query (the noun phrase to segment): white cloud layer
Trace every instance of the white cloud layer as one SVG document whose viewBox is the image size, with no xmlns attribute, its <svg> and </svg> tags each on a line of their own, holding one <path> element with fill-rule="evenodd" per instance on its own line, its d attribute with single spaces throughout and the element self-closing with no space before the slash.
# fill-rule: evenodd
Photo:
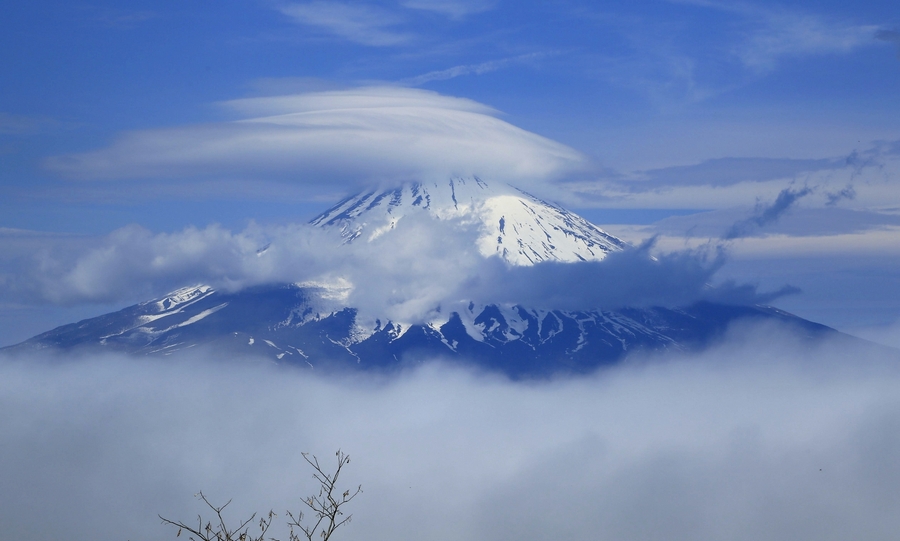
<svg viewBox="0 0 900 541">
<path fill-rule="evenodd" d="M 190 227 L 180 232 L 155 234 L 138 226 L 122 228 L 101 239 L 80 239 L 76 244 L 53 238 L 44 240 L 12 234 L 0 238 L 0 301 L 59 304 L 140 302 L 197 282 L 228 291 L 266 283 L 298 283 L 341 284 L 348 294 L 342 305 L 360 309 L 360 317 L 388 319 L 409 324 L 431 320 L 438 309 L 457 310 L 460 303 L 516 303 L 532 308 L 583 310 L 651 306 L 685 306 L 703 299 L 737 303 L 766 302 L 774 297 L 751 286 L 724 283 L 714 288 L 708 285 L 725 260 L 723 253 L 710 246 L 650 257 L 651 243 L 607 256 L 602 262 L 544 263 L 528 268 L 513 268 L 498 257 L 484 258 L 476 247 L 482 225 L 459 219 L 436 220 L 426 215 L 410 215 L 399 221 L 389 234 L 343 246 L 339 231 L 303 225 L 267 227 L 253 225 L 237 233 L 215 225 L 201 229 Z"/>
<path fill-rule="evenodd" d="M 753 284 L 760 291 L 778 290 L 787 284 L 800 289 L 798 294 L 783 297 L 769 303 L 798 316 L 886 344 L 895 344 L 887 339 L 893 325 L 900 317 L 900 275 L 896 272 L 900 264 L 900 226 L 874 223 L 867 219 L 856 224 L 836 209 L 825 209 L 821 212 L 800 212 L 786 216 L 781 222 L 757 232 L 755 236 L 733 239 L 726 243 L 728 258 L 713 276 L 713 283 L 729 280 L 739 284 Z M 653 252 L 658 256 L 709 246 L 709 236 L 721 236 L 736 219 L 733 212 L 711 212 L 679 219 L 671 218 L 650 226 L 605 226 L 606 231 L 634 242 L 657 234 Z M 889 218 L 900 224 L 900 216 L 878 214 L 878 218 Z M 715 215 L 709 223 L 704 220 L 704 215 Z M 869 216 L 875 213 L 854 213 Z"/>
<path fill-rule="evenodd" d="M 518 383 L 431 364 L 387 380 L 363 377 L 321 378 L 313 374 L 230 360 L 171 363 L 111 357 L 96 359 L 6 359 L 0 362 L 0 409 L 16 414 L 0 416 L 0 519 L 9 538 L 86 540 L 174 538 L 175 531 L 161 526 L 157 515 L 189 521 L 205 510 L 190 496 L 200 489 L 216 503 L 234 500 L 228 510 L 233 519 L 273 508 L 282 517 L 315 489 L 299 452 L 311 451 L 327 462 L 338 447 L 353 457 L 342 478 L 348 489 L 362 483 L 364 492 L 348 508 L 354 520 L 334 538 L 383 540 L 608 539 L 685 540 L 706 539 L 893 540 L 900 525 L 898 486 L 900 482 L 900 377 L 895 360 L 877 358 L 871 352 L 827 344 L 810 349 L 773 328 L 735 335 L 730 342 L 695 358 L 632 364 L 579 379 Z"/>
<path fill-rule="evenodd" d="M 123 133 L 111 146 L 94 151 L 50 158 L 45 164 L 52 170 L 71 178 L 119 180 L 125 179 L 192 178 L 280 180 L 313 187 L 342 185 L 349 188 L 375 183 L 476 175 L 525 187 L 583 168 L 586 160 L 575 150 L 497 119 L 495 111 L 477 102 L 418 89 L 387 87 L 369 87 L 355 89 L 229 101 L 223 105 L 250 118 L 226 122 Z"/>
</svg>

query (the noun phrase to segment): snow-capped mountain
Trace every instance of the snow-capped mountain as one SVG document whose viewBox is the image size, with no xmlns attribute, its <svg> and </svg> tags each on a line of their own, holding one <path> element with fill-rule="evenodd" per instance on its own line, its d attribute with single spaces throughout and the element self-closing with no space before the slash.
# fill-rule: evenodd
<svg viewBox="0 0 900 541">
<path fill-rule="evenodd" d="M 339 228 L 346 243 L 371 240 L 389 232 L 405 217 L 415 213 L 425 213 L 437 219 L 465 218 L 480 224 L 482 233 L 477 242 L 479 251 L 485 258 L 496 254 L 513 265 L 531 265 L 544 261 L 574 262 L 603 259 L 608 253 L 624 249 L 625 243 L 575 214 L 508 185 L 487 183 L 478 177 L 452 179 L 442 183 L 408 183 L 400 187 L 364 192 L 346 199 L 311 221 L 314 226 Z"/>
<path fill-rule="evenodd" d="M 520 377 L 567 371 L 584 371 L 618 361 L 631 352 L 642 350 L 684 350 L 708 344 L 739 318 L 786 321 L 813 337 L 837 332 L 769 307 L 702 304 L 678 308 L 629 308 L 614 310 L 544 310 L 517 304 L 480 304 L 458 299 L 450 305 L 432 307 L 427 318 L 404 322 L 361 311 L 349 304 L 347 290 L 361 286 L 333 276 L 330 281 L 258 286 L 235 292 L 221 291 L 207 285 L 190 286 L 116 312 L 54 329 L 6 350 L 15 352 L 42 349 L 100 348 L 144 355 L 174 355 L 202 346 L 228 352 L 263 356 L 275 361 L 316 368 L 341 367 L 382 368 L 429 358 L 452 358 Z M 627 246 L 577 215 L 511 187 L 489 185 L 477 177 L 438 183 L 409 183 L 397 188 L 362 193 L 344 200 L 310 222 L 315 227 L 330 228 L 339 233 L 344 245 L 335 250 L 350 249 L 390 233 L 403 220 L 415 214 L 437 220 L 455 220 L 476 225 L 478 252 L 485 258 L 500 258 L 513 267 L 538 263 L 596 261 Z M 266 257 L 265 248 L 257 256 Z"/>
</svg>

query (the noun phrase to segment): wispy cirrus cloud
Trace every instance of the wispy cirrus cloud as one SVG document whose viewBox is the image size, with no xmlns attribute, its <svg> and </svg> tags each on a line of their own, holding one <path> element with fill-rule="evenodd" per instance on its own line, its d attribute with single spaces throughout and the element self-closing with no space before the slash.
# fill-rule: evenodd
<svg viewBox="0 0 900 541">
<path fill-rule="evenodd" d="M 292 3 L 281 5 L 277 9 L 298 23 L 323 30 L 335 36 L 364 45 L 378 47 L 394 46 L 404 44 L 414 39 L 412 34 L 398 30 L 397 27 L 405 21 L 396 13 L 377 6 L 354 3 L 316 1 L 305 3 Z"/>
<path fill-rule="evenodd" d="M 569 189 L 578 194 L 584 203 L 615 208 L 693 208 L 722 209 L 732 207 L 745 207 L 756 199 L 773 200 L 797 185 L 809 186 L 812 191 L 804 194 L 805 202 L 812 206 L 842 206 L 858 209 L 900 206 L 897 185 L 898 172 L 900 168 L 900 148 L 897 141 L 876 141 L 868 148 L 856 150 L 842 156 L 797 159 L 750 157 L 707 160 L 692 164 L 626 172 L 607 170 L 594 181 L 578 179 L 566 183 Z"/>
<path fill-rule="evenodd" d="M 112 28 L 129 29 L 147 21 L 158 18 L 160 16 L 157 12 L 145 10 L 133 11 L 106 9 L 108 10 L 98 10 L 94 19 L 104 25 Z"/>
<path fill-rule="evenodd" d="M 400 81 L 401 83 L 416 86 L 435 81 L 447 80 L 462 76 L 471 75 L 480 75 L 497 71 L 512 65 L 524 63 L 529 61 L 538 60 L 547 56 L 547 53 L 530 53 L 511 57 L 474 64 L 460 65 L 445 69 L 432 71 Z"/>
<path fill-rule="evenodd" d="M 778 70 L 785 62 L 844 57 L 890 40 L 890 33 L 885 33 L 878 24 L 812 10 L 740 2 L 709 0 L 667 0 L 676 7 L 669 7 L 670 16 L 662 20 L 649 13 L 626 15 L 588 12 L 584 17 L 595 21 L 611 34 L 620 37 L 620 48 L 613 47 L 592 59 L 590 70 L 618 86 L 629 88 L 645 96 L 660 110 L 672 112 L 731 93 Z"/>
<path fill-rule="evenodd" d="M 732 47 L 732 51 L 746 67 L 761 72 L 772 71 L 782 59 L 833 54 L 845 54 L 874 43 L 880 27 L 876 25 L 866 25 L 803 11 L 771 8 L 747 2 L 704 0 L 669 0 L 674 3 L 691 5 L 731 13 L 738 16 L 741 41 Z"/>
<path fill-rule="evenodd" d="M 775 68 L 780 59 L 833 54 L 846 54 L 864 46 L 873 44 L 878 27 L 871 25 L 857 25 L 836 21 L 830 21 L 817 16 L 793 14 L 771 14 L 764 17 L 763 27 L 750 36 L 745 44 L 736 51 L 746 66 L 756 70 L 767 71 Z"/>
<path fill-rule="evenodd" d="M 844 159 L 797 159 L 775 158 L 719 158 L 691 165 L 669 167 L 645 171 L 642 175 L 643 179 L 640 183 L 641 188 L 673 186 L 704 185 L 711 187 L 718 187 L 734 185 L 743 182 L 761 182 L 774 179 L 793 178 L 800 174 L 818 171 L 839 169 L 846 165 Z"/>
<path fill-rule="evenodd" d="M 57 127 L 59 124 L 58 120 L 43 116 L 36 116 L 12 114 L 0 111 L 0 135 L 28 135 L 38 133 L 49 128 Z"/>
<path fill-rule="evenodd" d="M 471 14 L 484 12 L 493 9 L 499 2 L 499 0 L 406 0 L 401 4 L 405 7 L 413 9 L 429 11 L 444 15 L 454 19 L 461 19 L 466 16 Z"/>
<path fill-rule="evenodd" d="M 497 5 L 499 0 L 406 0 L 393 7 L 370 3 L 352 2 L 337 2 L 316 0 L 311 2 L 285 3 L 277 6 L 277 10 L 293 19 L 296 23 L 319 29 L 338 38 L 372 47 L 387 47 L 407 45 L 420 37 L 413 31 L 409 30 L 410 23 L 424 11 L 444 16 L 454 21 L 459 21 L 470 15 L 489 11 Z"/>
</svg>

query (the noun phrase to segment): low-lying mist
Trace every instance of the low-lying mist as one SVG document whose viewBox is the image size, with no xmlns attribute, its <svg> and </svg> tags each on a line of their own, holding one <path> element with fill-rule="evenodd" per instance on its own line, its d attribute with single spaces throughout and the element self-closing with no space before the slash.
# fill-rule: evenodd
<svg viewBox="0 0 900 541">
<path fill-rule="evenodd" d="M 330 465 L 338 447 L 353 457 L 342 476 L 347 489 L 362 483 L 364 492 L 347 507 L 354 521 L 335 534 L 334 540 L 655 539 L 790 539 L 795 540 L 894 539 L 900 527 L 900 366 L 895 356 L 844 342 L 808 347 L 783 330 L 768 327 L 735 329 L 722 344 L 693 356 L 632 357 L 620 366 L 583 377 L 521 383 L 440 363 L 427 363 L 392 377 L 367 374 L 329 376 L 248 360 L 213 358 L 200 352 L 189 360 L 54 356 L 0 359 L 0 523 L 10 539 L 125 540 L 174 539 L 175 530 L 162 526 L 156 514 L 189 522 L 205 510 L 192 495 L 201 490 L 216 504 L 232 500 L 233 519 L 272 508 L 282 517 L 317 489 L 300 452 L 311 452 Z"/>
</svg>

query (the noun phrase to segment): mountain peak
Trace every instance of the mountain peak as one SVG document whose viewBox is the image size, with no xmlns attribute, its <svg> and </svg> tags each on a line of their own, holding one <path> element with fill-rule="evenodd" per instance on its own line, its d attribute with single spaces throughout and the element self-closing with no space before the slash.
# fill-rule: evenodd
<svg viewBox="0 0 900 541">
<path fill-rule="evenodd" d="M 314 226 L 339 228 L 346 243 L 371 240 L 392 230 L 401 219 L 413 213 L 426 213 L 436 219 L 470 218 L 480 223 L 481 234 L 477 242 L 479 251 L 485 257 L 498 256 L 513 265 L 528 266 L 544 261 L 576 262 L 603 259 L 608 253 L 624 249 L 625 243 L 575 214 L 507 184 L 490 184 L 477 177 L 449 179 L 445 182 L 410 182 L 397 187 L 363 192 L 345 199 L 310 222 Z"/>
</svg>

